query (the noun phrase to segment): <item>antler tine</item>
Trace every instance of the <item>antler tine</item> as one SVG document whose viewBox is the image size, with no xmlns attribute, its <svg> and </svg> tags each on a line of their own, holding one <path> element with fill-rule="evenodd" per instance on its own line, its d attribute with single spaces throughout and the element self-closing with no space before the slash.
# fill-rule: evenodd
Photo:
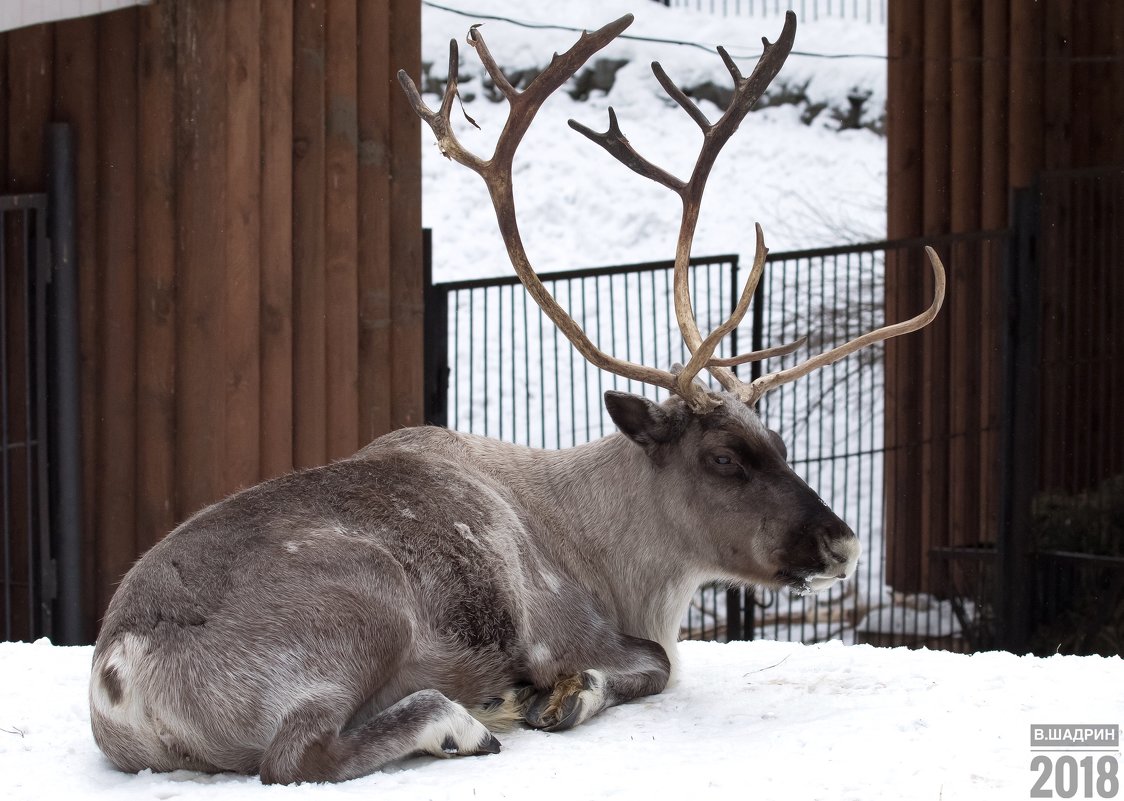
<svg viewBox="0 0 1124 801">
<path fill-rule="evenodd" d="M 726 358 L 712 358 L 707 362 L 706 367 L 733 367 L 748 363 L 789 355 L 805 345 L 808 339 L 806 335 L 800 337 L 792 342 L 782 345 L 742 354 Z"/>
<path fill-rule="evenodd" d="M 598 133 L 572 119 L 568 121 L 569 126 L 603 148 L 623 164 L 642 176 L 650 179 L 682 195 L 686 187 L 684 182 L 638 154 L 621 132 L 614 108 L 608 107 L 609 126 L 606 132 Z"/>
<path fill-rule="evenodd" d="M 687 96 L 685 92 L 670 79 L 659 62 L 652 62 L 651 68 L 657 80 L 667 93 L 699 126 L 705 134 L 712 126 L 708 119 L 698 106 Z"/>
<path fill-rule="evenodd" d="M 495 86 L 511 104 L 521 94 L 512 85 L 503 73 L 494 59 L 485 43 L 482 34 L 478 31 L 479 25 L 472 25 L 465 40 L 475 49 L 482 64 L 492 79 Z"/>
<path fill-rule="evenodd" d="M 480 31 L 474 26 L 469 32 L 468 41 L 477 51 L 486 69 L 509 102 L 511 112 L 496 147 L 492 162 L 497 164 L 497 171 L 510 170 L 515 151 L 542 104 L 583 66 L 593 54 L 602 49 L 619 36 L 635 20 L 631 14 L 627 14 L 593 32 L 584 31 L 576 43 L 563 54 L 554 54 L 549 65 L 522 91 L 513 88 L 503 75 L 490 53 Z"/>
<path fill-rule="evenodd" d="M 746 403 L 753 404 L 767 392 L 779 386 L 796 380 L 819 368 L 827 366 L 858 350 L 881 341 L 919 330 L 933 321 L 942 306 L 946 288 L 946 276 L 944 266 L 939 256 L 933 248 L 926 246 L 925 251 L 930 261 L 934 279 L 934 296 L 929 308 L 911 319 L 879 328 L 789 368 L 764 375 L 749 383 L 742 383 L 734 392 Z"/>
<path fill-rule="evenodd" d="M 405 70 L 398 71 L 398 79 L 411 105 L 420 118 L 430 126 L 436 138 L 441 153 L 447 157 L 482 174 L 486 166 L 485 162 L 462 146 L 452 129 L 450 120 L 453 104 L 458 92 L 459 58 L 456 40 L 450 40 L 449 74 L 448 81 L 439 111 L 435 112 L 426 105 L 414 82 Z"/>
<path fill-rule="evenodd" d="M 712 369 L 718 367 L 729 368 L 748 363 L 791 354 L 807 343 L 807 336 L 803 336 L 790 343 L 724 358 L 712 358 L 713 353 L 722 340 L 740 324 L 749 307 L 762 276 L 768 251 L 764 244 L 763 232 L 759 223 L 756 227 L 757 243 L 754 263 L 734 311 L 726 321 L 714 329 L 700 345 L 688 363 L 678 374 L 680 383 L 692 380 L 702 368 L 709 369 L 727 390 L 736 392 L 743 384 L 735 376 L 730 380 L 723 381 L 731 373 L 724 371 L 719 373 Z"/>
<path fill-rule="evenodd" d="M 763 232 L 760 224 L 755 224 L 756 242 L 754 262 L 735 309 L 727 320 L 712 330 L 694 351 L 691 358 L 679 373 L 678 378 L 680 388 L 684 388 L 692 383 L 696 375 L 711 362 L 711 357 L 721 341 L 738 326 L 748 310 L 758 284 L 762 275 L 768 250 L 765 246 Z M 737 380 L 729 370 L 716 371 L 712 370 L 712 374 L 728 389 L 733 389 L 737 384 Z M 725 379 L 728 374 L 733 380 L 728 383 Z"/>
</svg>

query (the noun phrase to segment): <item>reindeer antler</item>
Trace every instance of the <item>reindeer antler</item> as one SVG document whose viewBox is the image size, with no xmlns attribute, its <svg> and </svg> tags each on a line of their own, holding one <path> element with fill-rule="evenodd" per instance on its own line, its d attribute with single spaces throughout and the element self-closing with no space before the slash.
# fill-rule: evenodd
<svg viewBox="0 0 1124 801">
<path fill-rule="evenodd" d="M 431 126 L 443 154 L 478 173 L 486 183 L 509 256 L 521 282 L 551 320 L 592 365 L 629 379 L 659 386 L 681 396 L 695 412 L 713 408 L 721 401 L 693 379 L 705 367 L 725 389 L 751 404 L 765 392 L 875 342 L 921 328 L 934 318 L 944 297 L 944 270 L 934 251 L 927 248 L 936 278 L 936 295 L 930 310 L 906 322 L 884 327 L 790 368 L 765 375 L 749 384 L 740 381 L 729 367 L 794 352 L 807 338 L 779 347 L 723 358 L 713 357 L 718 345 L 742 321 L 762 274 L 767 253 L 761 228 L 757 225 L 754 263 L 738 303 L 730 317 L 703 338 L 696 321 L 689 292 L 688 267 L 706 181 L 721 150 L 782 67 L 794 43 L 797 16 L 790 10 L 777 43 L 763 39 L 764 51 L 752 73 L 745 78 L 724 48 L 717 49 L 734 82 L 734 97 L 723 115 L 713 124 L 683 90 L 673 83 L 657 61 L 651 67 L 661 86 L 701 128 L 704 141 L 690 179 L 683 181 L 639 155 L 622 134 L 614 109 L 609 109 L 609 129 L 600 134 L 570 119 L 569 124 L 634 171 L 676 192 L 682 200 L 682 215 L 676 250 L 673 285 L 677 323 L 692 358 L 677 374 L 616 358 L 601 351 L 544 287 L 530 263 L 522 243 L 515 214 L 511 175 L 514 153 L 542 104 L 596 53 L 622 33 L 634 19 L 628 14 L 594 32 L 583 32 L 576 44 L 560 56 L 555 54 L 547 68 L 523 91 L 515 89 L 502 73 L 475 25 L 466 37 L 511 110 L 492 157 L 486 161 L 466 150 L 453 133 L 450 118 L 457 91 L 459 53 L 455 40 L 450 43 L 449 78 L 439 111 L 429 110 L 406 71 L 398 72 L 399 80 L 417 114 Z"/>
<path fill-rule="evenodd" d="M 410 77 L 403 70 L 398 73 L 399 80 L 416 112 L 432 128 L 442 154 L 473 170 L 483 177 L 491 197 L 502 237 L 517 275 L 534 300 L 587 360 L 597 367 L 630 379 L 677 391 L 676 377 L 671 373 L 613 357 L 596 347 L 581 328 L 547 291 L 531 265 L 522 242 L 515 214 L 512 184 L 512 161 L 518 145 L 540 107 L 550 95 L 568 80 L 594 54 L 606 46 L 631 24 L 633 15 L 626 15 L 594 32 L 583 32 L 577 43 L 562 55 L 555 54 L 547 68 L 523 91 L 515 89 L 502 73 L 489 51 L 480 32 L 475 27 L 470 30 L 466 41 L 475 49 L 497 88 L 509 102 L 510 112 L 491 159 L 484 161 L 464 148 L 453 132 L 450 117 L 457 91 L 458 52 L 455 40 L 450 42 L 449 78 L 440 109 L 436 113 L 427 107 Z"/>
<path fill-rule="evenodd" d="M 762 272 L 767 251 L 758 225 L 754 265 L 734 314 L 704 340 L 698 328 L 689 293 L 687 268 L 706 183 L 718 154 L 782 67 L 794 43 L 797 15 L 789 10 L 781 34 L 775 44 L 763 38 L 763 52 L 750 76 L 745 78 L 725 49 L 719 47 L 718 52 L 734 82 L 734 94 L 726 110 L 716 123 L 711 124 L 700 108 L 671 80 L 658 62 L 652 62 L 652 70 L 664 90 L 699 126 L 703 134 L 703 144 L 690 178 L 682 181 L 647 161 L 633 149 L 621 132 L 614 112 L 610 109 L 610 127 L 605 133 L 599 134 L 571 120 L 570 126 L 589 138 L 636 172 L 674 191 L 680 196 L 683 208 L 676 250 L 674 280 L 674 300 L 677 320 L 684 340 L 693 357 L 679 375 L 679 393 L 683 395 L 704 366 L 724 385 L 737 379 L 727 366 L 766 358 L 757 354 L 744 354 L 715 364 L 710 358 L 721 340 L 739 324 L 746 311 Z M 779 350 L 789 352 L 799 346 L 799 341 Z"/>
</svg>

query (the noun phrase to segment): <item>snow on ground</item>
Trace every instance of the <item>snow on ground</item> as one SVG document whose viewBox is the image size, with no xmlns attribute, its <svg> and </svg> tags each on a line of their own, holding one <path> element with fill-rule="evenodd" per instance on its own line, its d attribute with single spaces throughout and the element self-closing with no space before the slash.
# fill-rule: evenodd
<svg viewBox="0 0 1124 801">
<path fill-rule="evenodd" d="M 454 110 L 456 129 L 467 147 L 487 157 L 507 115 L 507 105 L 483 98 L 479 61 L 463 40 L 470 25 L 477 22 L 496 60 L 510 71 L 545 65 L 552 52 L 568 49 L 578 37 L 574 32 L 525 28 L 479 16 L 496 15 L 527 22 L 595 29 L 630 11 L 637 17 L 627 34 L 702 43 L 709 49 L 618 39 L 595 58 L 628 59 L 608 97 L 596 91 L 583 103 L 560 91 L 543 108 L 516 155 L 514 183 L 521 227 L 533 263 L 541 271 L 672 258 L 679 217 L 678 201 L 670 191 L 636 175 L 566 125 L 570 117 L 598 131 L 607 127 L 607 106 L 615 107 L 624 133 L 642 155 L 682 177 L 688 175 L 702 139 L 697 126 L 662 92 L 648 64 L 657 59 L 679 85 L 692 86 L 709 79 L 725 87 L 731 80 L 713 46 L 724 44 L 748 75 L 760 52 L 761 37 L 778 38 L 783 18 L 719 17 L 686 9 L 673 9 L 645 0 L 569 0 L 547 4 L 503 0 L 448 0 L 441 4 L 471 12 L 466 16 L 424 6 L 422 59 L 433 64 L 431 76 L 446 77 L 449 39 L 460 41 L 460 62 L 465 109 L 483 128 L 477 132 Z M 782 105 L 753 112 L 726 146 L 709 183 L 694 250 L 697 255 L 737 252 L 751 260 L 753 222 L 761 222 L 773 251 L 879 239 L 885 234 L 885 139 L 866 129 L 840 132 L 827 109 L 809 126 L 800 121 L 801 107 Z M 512 274 L 482 182 L 476 174 L 441 157 L 429 128 L 422 126 L 424 224 L 434 230 L 434 274 L 438 281 Z M 794 50 L 824 54 L 860 54 L 872 56 L 834 60 L 792 54 L 773 86 L 805 84 L 810 100 L 844 108 L 852 86 L 871 92 L 867 117 L 880 115 L 885 100 L 885 26 L 847 20 L 800 21 Z M 721 116 L 718 107 L 704 100 L 700 105 L 712 121 Z M 426 100 L 436 107 L 436 94 Z"/>
<path fill-rule="evenodd" d="M 614 708 L 576 729 L 559 735 L 521 729 L 501 735 L 504 750 L 496 756 L 442 760 L 420 757 L 373 775 L 335 786 L 264 787 L 253 777 L 192 773 L 128 775 L 113 770 L 97 749 L 90 732 L 86 696 L 91 647 L 61 648 L 42 642 L 31 644 L 0 643 L 0 798 L 24 801 L 43 799 L 247 799 L 257 798 L 485 799 L 647 799 L 748 798 L 758 801 L 773 799 L 930 799 L 1025 799 L 1036 776 L 1030 772 L 1029 727 L 1031 723 L 1122 723 L 1124 718 L 1124 660 L 1095 657 L 1020 658 L 1004 653 L 964 655 L 828 643 L 815 646 L 786 643 L 682 643 L 680 680 L 663 694 Z"/>
</svg>

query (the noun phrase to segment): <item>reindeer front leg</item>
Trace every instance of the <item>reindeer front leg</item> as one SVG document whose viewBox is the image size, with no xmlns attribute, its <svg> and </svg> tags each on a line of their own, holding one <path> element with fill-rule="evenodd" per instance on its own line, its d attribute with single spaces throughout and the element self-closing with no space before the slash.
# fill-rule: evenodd
<svg viewBox="0 0 1124 801">
<path fill-rule="evenodd" d="M 581 724 L 605 708 L 643 696 L 659 693 L 666 687 L 670 674 L 670 662 L 663 648 L 655 642 L 618 634 L 615 642 L 600 651 L 595 666 L 560 675 L 553 685 L 542 689 L 530 688 L 525 694 L 522 717 L 530 727 L 552 731 L 562 731 Z"/>
</svg>

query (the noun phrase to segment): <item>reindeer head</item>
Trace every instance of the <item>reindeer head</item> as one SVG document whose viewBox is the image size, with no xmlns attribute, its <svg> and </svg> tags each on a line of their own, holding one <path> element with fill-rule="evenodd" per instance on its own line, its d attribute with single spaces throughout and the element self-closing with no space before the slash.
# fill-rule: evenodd
<svg viewBox="0 0 1124 801">
<path fill-rule="evenodd" d="M 776 432 L 767 428 L 752 409 L 727 393 L 713 394 L 714 407 L 697 413 L 676 395 L 660 405 L 640 396 L 611 391 L 604 395 L 607 409 L 621 432 L 646 453 L 652 464 L 653 495 L 662 507 L 660 516 L 691 539 L 691 550 L 708 574 L 766 586 L 786 586 L 800 594 L 825 589 L 854 572 L 860 552 L 859 541 L 851 530 L 788 465 L 786 444 Z"/>
<path fill-rule="evenodd" d="M 714 355 L 721 341 L 742 322 L 763 271 L 767 254 L 762 229 L 756 225 L 756 251 L 752 269 L 732 315 L 703 338 L 696 321 L 689 292 L 688 266 L 705 185 L 719 152 L 783 66 L 794 42 L 797 16 L 790 10 L 777 43 L 763 39 L 764 52 L 747 78 L 723 48 L 717 49 L 734 83 L 733 100 L 714 124 L 656 62 L 651 67 L 662 88 L 700 127 L 704 141 L 689 179 L 679 179 L 638 154 L 622 133 L 611 107 L 608 130 L 601 134 L 571 120 L 569 124 L 635 172 L 674 191 L 683 202 L 672 282 L 677 323 L 691 356 L 684 368 L 666 371 L 615 358 L 601 351 L 542 285 L 525 252 L 516 220 L 511 169 L 516 148 L 542 104 L 596 53 L 620 35 L 633 22 L 630 14 L 592 33 L 586 31 L 569 51 L 557 56 L 525 90 L 516 90 L 501 72 L 476 26 L 469 31 L 468 40 L 511 109 L 491 159 L 484 160 L 465 149 L 453 132 L 449 118 L 457 96 L 458 52 L 455 40 L 450 44 L 449 81 L 438 112 L 427 108 L 412 80 L 402 71 L 398 77 L 417 114 L 431 126 L 443 155 L 477 172 L 486 183 L 510 259 L 524 287 L 585 358 L 600 369 L 668 390 L 673 396 L 661 406 L 632 394 L 606 393 L 606 405 L 617 426 L 659 466 L 667 496 L 705 521 L 716 564 L 733 578 L 792 588 L 800 592 L 820 590 L 853 572 L 860 548 L 854 534 L 787 465 L 784 442 L 763 425 L 752 408 L 764 393 L 874 343 L 922 328 L 934 319 L 943 301 L 946 274 L 936 252 L 926 247 L 934 275 L 934 299 L 926 311 L 904 322 L 885 326 L 789 367 L 743 383 L 732 370 L 735 366 L 795 352 L 807 340 L 721 359 Z M 715 393 L 695 379 L 705 368 L 725 390 Z"/>
</svg>

